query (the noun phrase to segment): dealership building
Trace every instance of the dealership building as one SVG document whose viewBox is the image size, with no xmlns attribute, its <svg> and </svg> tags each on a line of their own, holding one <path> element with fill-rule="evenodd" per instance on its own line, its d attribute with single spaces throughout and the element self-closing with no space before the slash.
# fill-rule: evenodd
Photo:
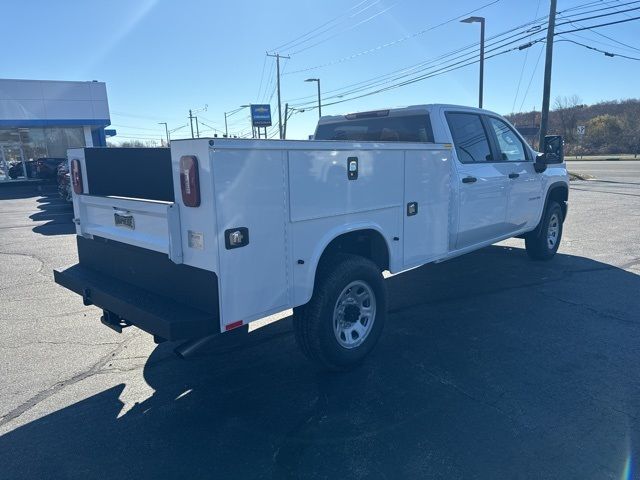
<svg viewBox="0 0 640 480">
<path fill-rule="evenodd" d="M 8 179 L 6 173 L 9 165 L 43 157 L 65 157 L 67 148 L 91 146 L 106 146 L 106 136 L 111 132 L 104 129 L 111 124 L 105 82 L 85 81 L 86 82 L 0 79 L 0 180 Z"/>
</svg>

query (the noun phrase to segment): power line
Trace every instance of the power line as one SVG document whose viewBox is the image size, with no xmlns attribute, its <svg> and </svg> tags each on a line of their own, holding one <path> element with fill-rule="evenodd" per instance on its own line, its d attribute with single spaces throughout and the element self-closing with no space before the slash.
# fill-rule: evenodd
<svg viewBox="0 0 640 480">
<path fill-rule="evenodd" d="M 339 95 L 334 95 L 326 96 L 325 99 L 338 98 L 364 91 L 368 89 L 387 84 L 406 78 L 410 75 L 415 75 L 421 72 L 437 69 L 446 68 L 457 65 L 466 61 L 477 57 L 477 48 L 472 51 L 460 54 L 456 56 L 451 56 L 451 54 L 445 54 L 432 61 L 424 62 L 418 65 L 421 68 L 410 67 L 412 68 L 401 70 L 406 73 L 399 74 L 393 77 L 382 80 L 375 78 L 366 85 L 343 92 Z M 530 37 L 530 33 L 525 33 L 523 36 L 521 32 L 501 40 L 487 43 L 487 47 L 494 47 L 486 49 L 486 53 L 491 53 L 503 47 L 517 43 L 526 38 Z M 310 101 L 293 106 L 297 107 L 310 105 L 309 109 L 313 109 L 314 101 Z M 459 60 L 458 62 L 450 63 L 455 60 Z M 442 62 L 438 60 L 445 58 Z M 518 37 L 513 40 L 510 40 L 514 37 Z"/>
<path fill-rule="evenodd" d="M 350 93 L 344 91 L 357 86 L 368 87 L 388 77 L 408 75 L 435 63 L 464 51 L 472 49 L 474 54 L 478 49 L 477 42 L 468 45 L 446 53 L 434 58 L 408 67 L 404 67 L 385 74 L 376 76 L 369 79 L 325 92 L 327 94 L 340 92 L 344 95 Z M 535 22 L 529 22 L 488 38 L 486 44 L 487 46 L 491 46 L 503 41 L 525 34 L 523 38 L 529 36 L 530 32 L 541 31 L 541 26 L 536 24 L 524 32 L 519 32 L 500 40 L 496 40 L 517 30 L 531 25 Z M 315 95 L 306 95 L 306 96 L 290 99 L 290 102 L 307 99 L 315 99 Z M 472 51 L 461 55 L 471 55 Z M 313 102 L 303 102 L 308 105 Z M 545 16 L 543 20 L 547 21 Z M 536 19 L 537 22 L 541 19 Z"/>
<path fill-rule="evenodd" d="M 264 76 L 266 64 L 266 58 L 267 60 L 266 54 L 263 58 L 263 62 L 261 72 L 259 85 L 258 92 L 256 96 L 256 98 L 259 98 L 262 87 Z"/>
<path fill-rule="evenodd" d="M 621 0 L 613 0 L 618 3 L 621 7 L 622 6 L 625 4 L 621 4 L 620 1 Z M 626 13 L 625 13 L 622 15 L 629 17 L 630 17 L 630 15 Z M 612 1 L 608 2 L 606 2 L 610 4 L 615 2 Z"/>
<path fill-rule="evenodd" d="M 113 115 L 118 116 L 135 118 L 149 120 L 157 121 L 158 120 L 163 120 L 163 118 L 146 116 L 134 114 L 124 112 L 110 111 L 110 114 Z"/>
<path fill-rule="evenodd" d="M 465 67 L 477 63 L 479 60 L 470 60 L 467 59 L 442 67 L 438 70 L 427 73 L 395 84 L 348 98 L 331 102 L 325 102 L 325 106 L 333 105 L 350 101 L 379 93 L 411 84 Z M 540 38 L 527 44 L 522 45 L 498 52 L 485 58 L 489 59 L 512 51 L 528 48 L 536 43 L 544 42 L 544 38 Z M 528 92 L 531 82 L 530 81 L 525 94 L 525 99 Z M 535 73 L 540 57 L 540 55 L 533 72 Z M 315 108 L 312 106 L 307 108 L 309 111 Z"/>
<path fill-rule="evenodd" d="M 582 15 L 599 12 L 601 11 L 612 10 L 612 14 L 620 13 L 622 12 L 615 9 L 619 6 L 625 6 L 632 5 L 640 3 L 639 1 L 635 0 L 613 6 L 611 5 L 612 1 L 606 1 L 600 0 L 597 2 L 593 2 L 600 7 L 591 10 L 578 12 L 574 13 L 574 15 Z M 573 8 L 563 10 L 557 12 L 557 15 L 565 15 L 566 13 L 578 10 L 584 10 L 594 5 L 593 3 L 591 4 L 585 4 L 581 6 L 577 6 Z"/>
<path fill-rule="evenodd" d="M 580 42 L 575 41 L 568 39 L 560 39 L 555 42 L 567 42 L 584 47 L 585 48 L 596 51 L 602 53 L 606 56 L 611 57 L 619 57 L 628 59 L 633 60 L 640 61 L 640 57 L 633 57 L 618 53 L 614 53 L 602 50 L 595 47 L 584 44 Z"/>
<path fill-rule="evenodd" d="M 155 132 L 158 131 L 160 132 L 164 129 L 158 128 L 148 128 L 133 126 L 127 125 L 113 124 L 110 126 L 117 128 L 126 128 L 124 129 L 151 131 Z"/>
<path fill-rule="evenodd" d="M 620 45 L 636 51 L 640 51 L 640 49 L 631 45 L 624 43 L 600 32 L 593 30 L 589 27 L 587 27 L 587 30 L 594 34 L 607 39 L 616 43 Z M 570 19 L 570 23 L 575 26 L 584 27 L 584 25 L 575 20 L 571 21 Z M 625 5 L 631 4 L 639 2 L 630 2 L 627 4 L 622 4 Z M 632 18 L 626 13 L 623 14 L 629 18 Z M 618 13 L 623 13 L 616 10 L 614 11 Z"/>
<path fill-rule="evenodd" d="M 373 78 L 359 84 L 366 84 L 358 88 L 354 88 L 349 91 L 345 91 L 346 87 L 337 90 L 343 92 L 339 95 L 332 95 L 325 98 L 340 98 L 349 95 L 353 95 L 371 88 L 398 81 L 409 76 L 417 73 L 422 70 L 426 70 L 423 66 L 433 62 L 425 62 L 417 65 L 424 68 L 417 69 L 416 66 L 400 70 L 402 73 L 397 75 L 393 78 L 393 73 Z M 454 57 L 429 68 L 429 70 L 437 69 L 434 72 L 440 72 L 462 64 L 468 60 L 471 52 Z M 494 45 L 501 42 L 503 43 L 489 51 L 494 51 L 500 48 L 519 41 L 526 37 L 530 37 L 533 29 L 529 29 L 522 37 L 522 32 L 517 33 L 497 42 L 490 43 Z M 347 99 L 329 103 L 328 105 L 340 103 L 371 94 L 387 90 L 391 88 L 397 88 L 406 84 L 403 80 L 401 82 L 386 88 L 382 88 L 365 94 L 352 97 Z M 433 76 L 434 71 L 415 77 L 409 83 Z M 635 18 L 591 26 L 591 28 L 634 20 Z M 313 109 L 312 100 L 293 106 L 297 107 L 309 105 L 308 109 Z M 524 49 L 543 39 L 539 39 L 534 42 L 529 42 L 529 44 L 516 48 Z M 440 67 L 443 63 L 449 62 L 456 59 L 462 59 L 458 62 Z M 510 42 L 505 41 L 514 37 L 520 37 Z M 450 57 L 452 52 L 449 54 L 444 55 L 439 58 Z M 614 12 L 604 15 L 607 16 L 618 14 Z M 568 31 L 563 32 L 557 32 L 557 34 L 567 33 Z M 392 77 L 385 80 L 380 80 L 386 77 Z M 495 37 L 503 36 L 505 34 L 500 34 Z M 596 16 L 600 19 L 601 15 Z M 464 48 L 458 50 L 465 50 Z"/>
<path fill-rule="evenodd" d="M 221 124 L 217 121 L 214 121 L 205 117 L 200 114 L 199 113 L 198 118 L 206 121 L 208 121 L 207 122 L 220 125 Z M 202 123 L 201 121 L 200 123 Z"/>
<path fill-rule="evenodd" d="M 271 62 L 270 66 L 269 73 L 267 76 L 267 81 L 266 83 L 261 97 L 258 98 L 259 102 L 264 103 L 267 96 L 267 93 L 270 89 L 274 79 L 275 64 Z M 265 54 L 265 62 L 266 60 L 267 56 Z"/>
<path fill-rule="evenodd" d="M 501 0 L 494 0 L 482 6 L 435 25 L 426 28 L 414 33 L 360 52 L 341 58 L 337 60 L 320 65 L 295 70 L 287 73 L 287 75 L 309 71 L 349 61 L 364 55 L 382 50 L 383 49 L 403 42 L 410 39 L 417 37 L 435 29 L 463 18 L 494 4 L 499 2 Z"/>
<path fill-rule="evenodd" d="M 479 62 L 478 59 L 469 60 L 467 59 L 442 67 L 435 71 L 431 72 L 382 88 L 345 99 L 339 100 L 332 102 L 325 102 L 324 105 L 329 106 L 365 97 L 411 84 L 430 78 L 444 74 Z M 499 56 L 515 50 L 520 50 L 520 47 L 514 47 L 493 54 L 485 57 L 485 60 Z M 531 42 L 532 45 L 543 40 L 539 38 L 536 42 Z M 311 110 L 318 107 L 306 107 L 307 110 Z"/>
<path fill-rule="evenodd" d="M 287 75 L 309 71 L 341 63 L 395 44 L 405 40 L 422 34 L 456 20 L 462 16 L 466 16 L 470 14 L 494 4 L 500 0 L 496 0 L 480 7 L 465 14 L 446 21 L 431 27 L 422 30 L 393 41 L 336 60 L 322 64 L 304 68 L 288 72 Z M 594 5 L 602 5 L 601 0 L 598 1 L 576 6 L 563 10 L 563 13 L 584 9 Z M 532 21 L 502 33 L 503 35 L 532 24 L 546 20 L 547 16 L 536 18 Z M 580 15 L 614 9 L 614 7 L 607 6 L 607 7 L 595 9 L 579 13 Z M 640 1 L 633 1 L 622 4 L 623 6 L 640 3 Z M 497 37 L 495 36 L 487 40 Z M 474 42 L 471 46 L 475 46 Z M 310 96 L 304 98 L 312 98 Z"/>
<path fill-rule="evenodd" d="M 518 83 L 512 106 L 512 112 L 514 111 L 516 102 L 519 94 L 520 88 L 521 83 L 526 65 L 529 53 L 529 49 L 526 49 L 525 57 L 523 62 L 521 71 L 519 77 Z M 534 19 L 537 18 L 541 2 L 541 0 L 538 0 L 536 10 L 534 15 Z"/>
<path fill-rule="evenodd" d="M 636 17 L 631 17 L 627 19 L 610 22 L 596 25 L 593 25 L 586 27 L 579 28 L 571 30 L 567 30 L 562 32 L 557 32 L 556 35 L 578 32 L 579 31 L 589 30 L 593 28 L 608 26 L 617 24 L 624 23 L 640 19 L 640 16 Z"/>
<path fill-rule="evenodd" d="M 294 44 L 300 40 L 307 37 L 318 30 L 349 14 L 352 11 L 371 0 L 363 0 L 358 3 L 350 8 L 346 12 L 335 17 L 315 28 L 306 33 L 295 38 L 270 50 L 272 52 L 276 51 L 280 51 L 286 48 L 290 48 L 291 44 Z"/>
<path fill-rule="evenodd" d="M 544 45 L 542 45 L 533 70 L 528 84 L 523 97 L 522 101 L 520 105 L 519 112 L 521 112 L 529 91 L 536 72 L 543 52 L 545 51 Z"/>
<path fill-rule="evenodd" d="M 625 12 L 640 10 L 640 6 L 638 7 L 630 8 L 625 10 L 619 11 L 615 10 L 614 12 L 605 13 L 588 17 L 577 18 L 560 23 L 557 23 L 556 26 L 560 26 L 574 22 L 589 20 L 598 18 L 607 17 Z M 640 2 L 629 2 L 636 4 Z M 634 18 L 629 19 L 625 21 L 633 20 Z M 610 8 L 612 7 L 607 7 Z"/>
<path fill-rule="evenodd" d="M 628 51 L 633 51 L 629 48 L 627 48 L 607 42 L 583 35 L 576 33 L 571 33 L 566 35 L 569 35 L 575 38 L 584 40 L 609 47 L 618 48 Z M 592 33 L 596 33 L 598 32 L 594 32 Z"/>
<path fill-rule="evenodd" d="M 353 29 L 363 24 L 368 22 L 381 15 L 385 13 L 397 5 L 399 2 L 398 0 L 397 2 L 376 13 L 361 21 L 336 33 L 317 42 L 302 48 L 291 53 L 293 55 L 300 53 L 316 46 L 326 42 L 345 32 Z"/>
</svg>

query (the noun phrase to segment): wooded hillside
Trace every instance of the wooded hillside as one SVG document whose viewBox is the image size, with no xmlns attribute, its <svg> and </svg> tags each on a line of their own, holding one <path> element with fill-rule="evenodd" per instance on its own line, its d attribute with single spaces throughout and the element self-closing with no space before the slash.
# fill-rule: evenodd
<svg viewBox="0 0 640 480">
<path fill-rule="evenodd" d="M 559 97 L 555 99 L 549 120 L 549 134 L 563 135 L 565 139 L 565 153 L 570 155 L 640 153 L 640 99 L 632 99 L 617 101 L 605 101 L 592 105 L 584 105 L 576 95 L 569 97 Z M 505 116 L 516 126 L 539 126 L 540 120 L 540 112 L 531 112 L 512 114 Z M 585 125 L 585 133 L 582 137 L 576 132 L 579 125 Z"/>
</svg>

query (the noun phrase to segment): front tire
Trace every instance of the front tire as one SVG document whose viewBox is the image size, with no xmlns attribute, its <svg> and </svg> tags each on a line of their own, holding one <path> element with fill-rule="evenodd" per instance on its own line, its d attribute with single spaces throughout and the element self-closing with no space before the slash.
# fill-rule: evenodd
<svg viewBox="0 0 640 480">
<path fill-rule="evenodd" d="M 295 308 L 293 321 L 296 340 L 303 353 L 312 361 L 324 369 L 335 370 L 344 370 L 359 364 L 370 352 L 378 341 L 386 319 L 387 301 L 386 287 L 380 270 L 376 264 L 366 258 L 354 255 L 339 254 L 319 264 L 313 298 L 305 305 Z"/>
<path fill-rule="evenodd" d="M 525 244 L 527 253 L 533 260 L 550 260 L 556 253 L 559 247 L 562 235 L 563 227 L 563 215 L 561 206 L 556 202 L 552 200 L 547 207 L 539 228 L 528 234 L 525 238 Z"/>
</svg>

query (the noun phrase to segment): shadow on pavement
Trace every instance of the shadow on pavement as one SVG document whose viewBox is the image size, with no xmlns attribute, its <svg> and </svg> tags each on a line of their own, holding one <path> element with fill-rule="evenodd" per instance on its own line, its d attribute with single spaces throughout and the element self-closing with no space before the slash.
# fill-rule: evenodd
<svg viewBox="0 0 640 480">
<path fill-rule="evenodd" d="M 42 191 L 47 191 L 51 189 L 51 187 L 46 185 L 22 185 L 0 184 L 0 200 L 22 199 L 36 197 L 42 195 Z"/>
<path fill-rule="evenodd" d="M 640 276 L 585 258 L 558 254 L 551 263 L 530 262 L 522 250 L 495 246 L 443 264 L 424 267 L 387 279 L 392 311 L 379 346 L 362 366 L 348 373 L 328 374 L 316 371 L 296 350 L 289 319 L 257 330 L 240 343 L 230 344 L 223 335 L 200 356 L 184 362 L 171 355 L 172 345 L 159 345 L 145 364 L 143 375 L 156 393 L 117 418 L 123 406 L 120 396 L 128 386 L 122 383 L 0 436 L 1 478 L 235 478 L 627 478 L 632 478 L 639 449 L 640 359 Z M 102 373 L 137 376 L 137 370 L 117 370 L 116 364 Z"/>
<path fill-rule="evenodd" d="M 40 222 L 45 221 L 46 223 L 40 224 L 33 228 L 33 232 L 45 235 L 52 235 L 71 234 L 75 232 L 75 226 L 73 223 L 73 204 L 60 198 L 57 191 L 47 191 L 42 198 L 37 199 L 38 204 L 37 208 L 39 212 L 30 215 L 30 219 L 36 222 Z"/>
</svg>

